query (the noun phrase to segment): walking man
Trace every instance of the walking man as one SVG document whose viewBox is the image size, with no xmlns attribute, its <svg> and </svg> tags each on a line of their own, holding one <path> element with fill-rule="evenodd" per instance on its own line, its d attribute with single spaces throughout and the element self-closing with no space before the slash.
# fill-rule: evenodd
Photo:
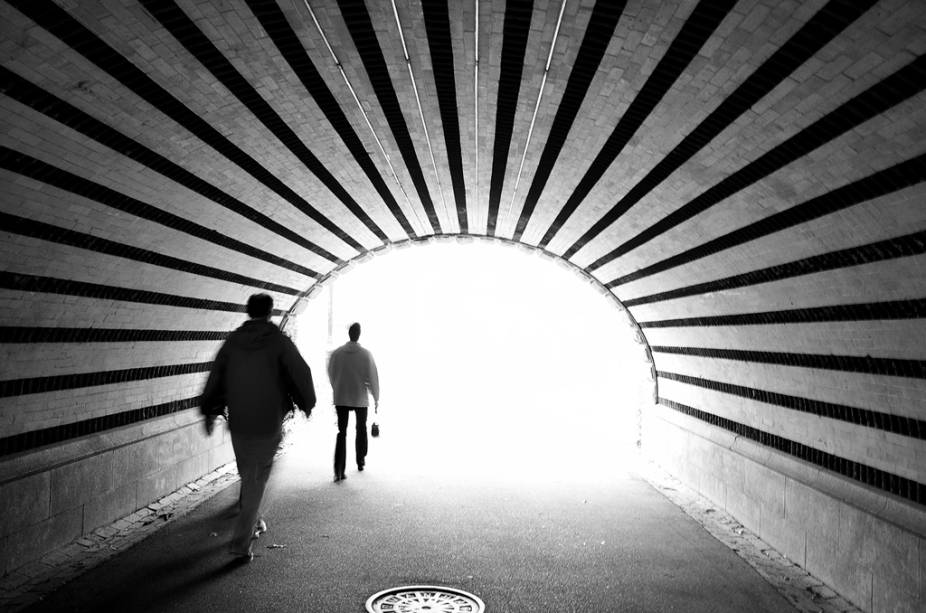
<svg viewBox="0 0 926 613">
<path fill-rule="evenodd" d="M 338 433 L 336 439 L 334 462 L 334 480 L 339 481 L 345 479 L 346 453 L 346 434 L 350 412 L 354 411 L 356 420 L 355 454 L 358 470 L 363 472 L 368 446 L 366 423 L 369 404 L 369 395 L 372 395 L 377 409 L 379 400 L 379 386 L 377 368 L 371 353 L 358 343 L 362 327 L 357 323 L 352 323 L 348 330 L 349 342 L 334 350 L 329 357 L 327 369 L 333 392 L 333 400 L 337 414 Z"/>
<path fill-rule="evenodd" d="M 260 507 L 276 453 L 282 437 L 282 421 L 295 404 L 309 416 L 317 401 L 310 369 L 291 340 L 270 320 L 273 307 L 272 297 L 266 294 L 254 294 L 247 301 L 247 312 L 250 319 L 229 335 L 217 354 L 202 395 L 201 404 L 207 435 L 212 433 L 216 417 L 226 413 L 240 479 L 239 512 L 229 550 L 240 561 L 250 561 L 253 557 L 251 542 L 267 527 L 260 515 Z"/>
</svg>

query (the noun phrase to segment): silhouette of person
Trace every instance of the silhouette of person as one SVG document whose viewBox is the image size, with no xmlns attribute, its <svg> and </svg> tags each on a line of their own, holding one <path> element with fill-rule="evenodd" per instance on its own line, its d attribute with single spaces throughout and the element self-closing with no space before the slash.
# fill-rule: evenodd
<svg viewBox="0 0 926 613">
<path fill-rule="evenodd" d="M 272 297 L 266 294 L 255 294 L 248 299 L 246 310 L 250 319 L 229 335 L 217 354 L 201 397 L 201 410 L 205 417 L 206 434 L 211 435 L 216 417 L 226 413 L 240 479 L 239 511 L 230 545 L 230 552 L 240 560 L 247 561 L 253 559 L 251 544 L 267 526 L 260 514 L 260 506 L 282 436 L 282 421 L 295 403 L 308 417 L 317 402 L 311 371 L 293 343 L 270 319 L 273 307 Z"/>
<path fill-rule="evenodd" d="M 335 481 L 340 481 L 346 478 L 345 472 L 346 458 L 346 433 L 350 411 L 354 411 L 356 418 L 355 453 L 358 470 L 363 471 L 368 448 L 366 423 L 369 404 L 369 395 L 373 396 L 376 409 L 379 402 L 379 385 L 377 368 L 372 354 L 358 343 L 361 331 L 361 324 L 354 322 L 348 329 L 349 341 L 332 352 L 328 361 L 327 370 L 333 393 L 333 400 L 337 414 L 338 433 L 336 439 L 334 462 Z"/>
</svg>

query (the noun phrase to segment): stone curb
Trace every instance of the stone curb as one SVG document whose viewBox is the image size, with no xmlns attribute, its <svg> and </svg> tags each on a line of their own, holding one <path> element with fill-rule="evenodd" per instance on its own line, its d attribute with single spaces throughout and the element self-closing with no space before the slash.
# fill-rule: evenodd
<svg viewBox="0 0 926 613">
<path fill-rule="evenodd" d="M 651 462 L 640 460 L 638 467 L 639 475 L 701 525 L 714 537 L 733 551 L 754 569 L 801 613 L 864 613 L 820 580 L 781 554 L 747 529 L 732 516 L 720 509 Z"/>
<path fill-rule="evenodd" d="M 129 515 L 91 532 L 27 565 L 16 569 L 0 579 L 0 611 L 14 613 L 40 601 L 48 594 L 112 557 L 123 552 L 156 532 L 165 525 L 183 516 L 208 499 L 239 480 L 235 464 L 231 462 L 209 473 Z"/>
</svg>

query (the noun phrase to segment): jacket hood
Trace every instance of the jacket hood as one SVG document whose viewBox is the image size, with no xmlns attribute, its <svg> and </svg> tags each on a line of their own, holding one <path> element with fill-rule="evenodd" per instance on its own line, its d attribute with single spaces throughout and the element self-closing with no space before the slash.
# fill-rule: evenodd
<svg viewBox="0 0 926 613">
<path fill-rule="evenodd" d="M 265 320 L 249 320 L 243 324 L 229 337 L 228 341 L 237 347 L 246 350 L 257 350 L 266 347 L 279 332 L 279 328 L 274 324 Z"/>
</svg>

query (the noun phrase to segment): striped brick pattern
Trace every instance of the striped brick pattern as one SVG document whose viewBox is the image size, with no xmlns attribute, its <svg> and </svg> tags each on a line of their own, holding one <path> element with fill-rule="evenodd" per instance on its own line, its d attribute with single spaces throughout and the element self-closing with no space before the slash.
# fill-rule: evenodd
<svg viewBox="0 0 926 613">
<path fill-rule="evenodd" d="M 81 444 L 170 422 L 157 437 L 187 436 L 207 366 L 226 333 L 241 321 L 243 298 L 259 290 L 272 294 L 282 317 L 341 266 L 387 246 L 439 234 L 487 235 L 532 245 L 576 265 L 616 296 L 639 325 L 653 358 L 659 415 L 748 439 L 772 455 L 926 513 L 926 206 L 926 4 L 913 0 L 566 1 L 436 0 L 276 2 L 4 0 L 0 5 L 0 460 L 0 488 L 13 486 L 23 474 L 45 474 L 22 459 Z M 47 511 L 73 533 L 76 510 Z M 903 605 L 864 593 L 872 610 Z M 139 500 L 111 482 L 126 506 Z"/>
</svg>

